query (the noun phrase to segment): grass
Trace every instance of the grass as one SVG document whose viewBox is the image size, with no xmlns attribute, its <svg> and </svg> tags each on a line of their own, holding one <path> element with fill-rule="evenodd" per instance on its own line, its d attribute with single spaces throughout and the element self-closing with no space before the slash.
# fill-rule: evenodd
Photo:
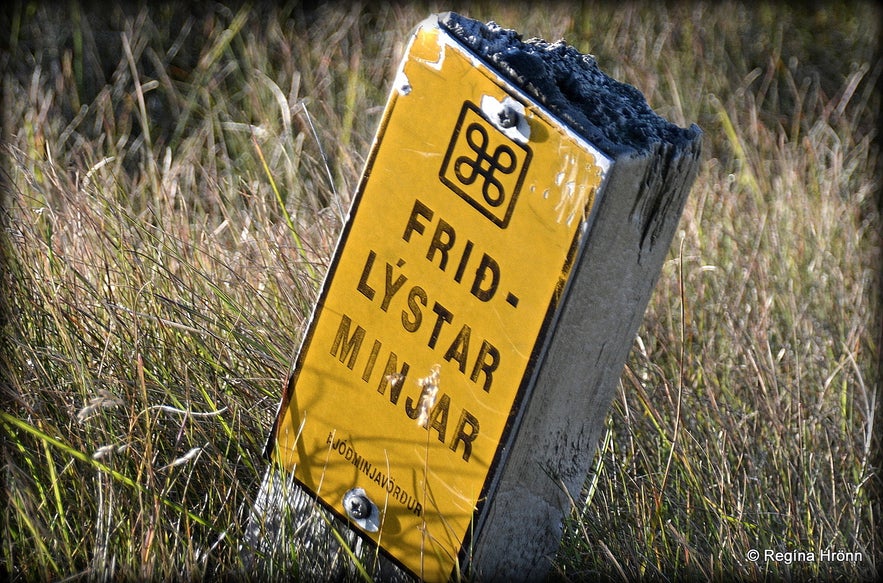
<svg viewBox="0 0 883 583">
<path fill-rule="evenodd" d="M 300 6 L 222 4 L 194 13 L 168 5 L 139 10 L 16 2 L 3 13 L 3 211 L 0 375 L 3 495 L 0 567 L 11 579 L 189 579 L 238 572 L 245 517 L 265 469 L 260 454 L 288 371 L 381 113 L 407 34 L 426 14 L 456 5 L 396 4 L 352 8 L 336 2 L 306 13 Z M 831 2 L 814 8 L 772 4 L 553 4 L 541 12 L 518 4 L 473 3 L 458 11 L 552 40 L 561 37 L 596 57 L 606 72 L 641 89 L 655 110 L 680 125 L 697 122 L 706 133 L 701 170 L 608 417 L 608 427 L 581 500 L 576 500 L 553 571 L 560 580 L 706 578 L 871 580 L 880 571 L 880 427 L 873 424 L 879 396 L 877 281 L 880 263 L 876 132 L 881 64 L 875 45 L 881 16 L 871 4 Z M 795 553 L 858 552 L 862 560 L 800 560 Z M 750 561 L 748 550 L 792 552 L 791 559 Z"/>
</svg>

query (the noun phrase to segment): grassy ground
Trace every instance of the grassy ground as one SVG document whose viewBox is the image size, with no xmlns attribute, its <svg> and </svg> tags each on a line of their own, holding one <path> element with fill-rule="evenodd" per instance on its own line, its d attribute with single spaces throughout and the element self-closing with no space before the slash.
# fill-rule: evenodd
<svg viewBox="0 0 883 583">
<path fill-rule="evenodd" d="M 111 3 L 90 11 L 77 3 L 16 2 L 2 14 L 3 215 L 0 375 L 3 494 L 0 572 L 21 580 L 74 578 L 187 579 L 238 570 L 237 545 L 264 466 L 260 454 L 290 364 L 376 126 L 407 34 L 426 14 L 456 5 L 381 4 L 360 10 L 339 2 L 305 14 L 299 7 L 210 5 L 192 13 L 168 7 L 123 11 Z M 829 3 L 810 8 L 772 4 L 552 4 L 540 11 L 517 3 L 471 3 L 459 12 L 552 40 L 562 37 L 595 56 L 608 74 L 639 87 L 655 110 L 678 124 L 699 123 L 706 133 L 702 167 L 619 389 L 593 472 L 567 526 L 554 571 L 560 578 L 872 579 L 880 569 L 878 443 L 873 422 L 879 391 L 876 303 L 880 224 L 875 203 L 880 62 L 874 52 L 881 16 L 869 3 Z"/>
</svg>

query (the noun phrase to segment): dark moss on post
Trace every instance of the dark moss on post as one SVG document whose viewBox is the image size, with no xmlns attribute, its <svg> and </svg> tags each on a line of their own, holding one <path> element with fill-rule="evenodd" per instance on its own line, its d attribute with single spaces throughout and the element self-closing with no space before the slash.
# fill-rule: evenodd
<svg viewBox="0 0 883 583">
<path fill-rule="evenodd" d="M 439 24 L 485 62 L 542 104 L 591 143 L 613 158 L 626 154 L 644 152 L 661 143 L 684 148 L 700 134 L 698 126 L 683 129 L 667 121 L 652 111 L 641 92 L 634 87 L 611 78 L 600 69 L 593 56 L 584 54 L 562 41 L 552 43 L 536 38 L 525 40 L 516 31 L 503 28 L 492 21 L 486 24 L 449 12 L 439 16 Z"/>
</svg>

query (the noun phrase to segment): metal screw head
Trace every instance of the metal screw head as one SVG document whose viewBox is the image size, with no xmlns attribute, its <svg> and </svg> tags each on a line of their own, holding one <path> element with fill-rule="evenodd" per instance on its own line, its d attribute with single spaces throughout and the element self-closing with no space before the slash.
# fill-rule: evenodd
<svg viewBox="0 0 883 583">
<path fill-rule="evenodd" d="M 371 513 L 371 508 L 370 503 L 365 497 L 356 495 L 357 496 L 351 496 L 345 503 L 347 507 L 348 514 L 355 519 L 364 519 L 369 517 Z"/>
<path fill-rule="evenodd" d="M 481 111 L 489 121 L 508 137 L 520 143 L 525 144 L 530 140 L 531 126 L 526 116 L 526 110 L 524 105 L 510 96 L 505 96 L 501 101 L 489 93 L 481 97 Z"/>
<path fill-rule="evenodd" d="M 505 103 L 503 107 L 497 114 L 500 127 L 507 128 L 515 127 L 518 123 L 520 114 L 512 107 Z"/>
<path fill-rule="evenodd" d="M 354 488 L 347 491 L 343 497 L 343 505 L 348 517 L 359 526 L 363 529 L 369 532 L 375 532 L 379 530 L 379 510 L 375 504 L 368 498 L 363 488 Z"/>
</svg>

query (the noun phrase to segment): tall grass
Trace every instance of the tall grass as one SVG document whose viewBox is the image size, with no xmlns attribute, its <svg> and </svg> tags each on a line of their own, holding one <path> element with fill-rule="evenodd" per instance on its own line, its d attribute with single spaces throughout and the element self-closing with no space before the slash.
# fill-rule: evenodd
<svg viewBox="0 0 883 583">
<path fill-rule="evenodd" d="M 879 394 L 874 296 L 879 266 L 879 218 L 873 205 L 877 189 L 873 118 L 880 105 L 875 90 L 882 67 L 869 46 L 856 42 L 879 14 L 852 12 L 863 7 L 834 5 L 812 14 L 727 4 L 717 8 L 728 17 L 717 20 L 708 6 L 683 6 L 655 20 L 631 24 L 628 10 L 591 18 L 592 30 L 622 30 L 632 24 L 632 53 L 621 59 L 623 76 L 628 77 L 675 120 L 699 119 L 706 131 L 707 158 L 682 222 L 682 231 L 662 276 L 622 381 L 588 492 L 589 504 L 575 511 L 568 547 L 585 566 L 561 568 L 564 573 L 661 578 L 673 572 L 705 578 L 872 578 L 878 571 L 881 551 L 873 505 L 879 503 L 879 468 L 875 467 L 874 414 Z M 814 553 L 816 560 L 751 561 L 749 550 Z M 615 61 L 620 35 L 588 38 L 592 50 Z M 861 562 L 822 561 L 823 551 L 861 552 Z M 816 53 L 819 39 L 831 39 L 831 45 Z"/>
<path fill-rule="evenodd" d="M 640 88 L 657 111 L 678 124 L 699 123 L 707 133 L 703 165 L 617 394 L 593 472 L 575 505 L 555 567 L 561 579 L 704 577 L 871 579 L 879 569 L 881 551 L 873 486 L 879 484 L 873 419 L 879 393 L 874 292 L 879 264 L 875 131 L 881 63 L 874 51 L 880 15 L 867 3 L 834 3 L 807 10 L 773 4 L 551 5 L 542 12 L 517 4 L 345 6 L 216 5 L 196 12 L 167 5 L 99 14 L 74 2 L 63 6 L 18 2 L 4 12 L 3 99 L 2 371 L 3 568 L 13 579 L 114 578 L 186 579 L 237 572 L 244 521 L 264 468 L 259 453 L 369 145 L 409 30 L 430 12 L 449 8 L 552 40 L 561 37 L 595 56 L 608 73 Z M 751 561 L 748 550 L 862 553 L 859 561 Z"/>
</svg>

